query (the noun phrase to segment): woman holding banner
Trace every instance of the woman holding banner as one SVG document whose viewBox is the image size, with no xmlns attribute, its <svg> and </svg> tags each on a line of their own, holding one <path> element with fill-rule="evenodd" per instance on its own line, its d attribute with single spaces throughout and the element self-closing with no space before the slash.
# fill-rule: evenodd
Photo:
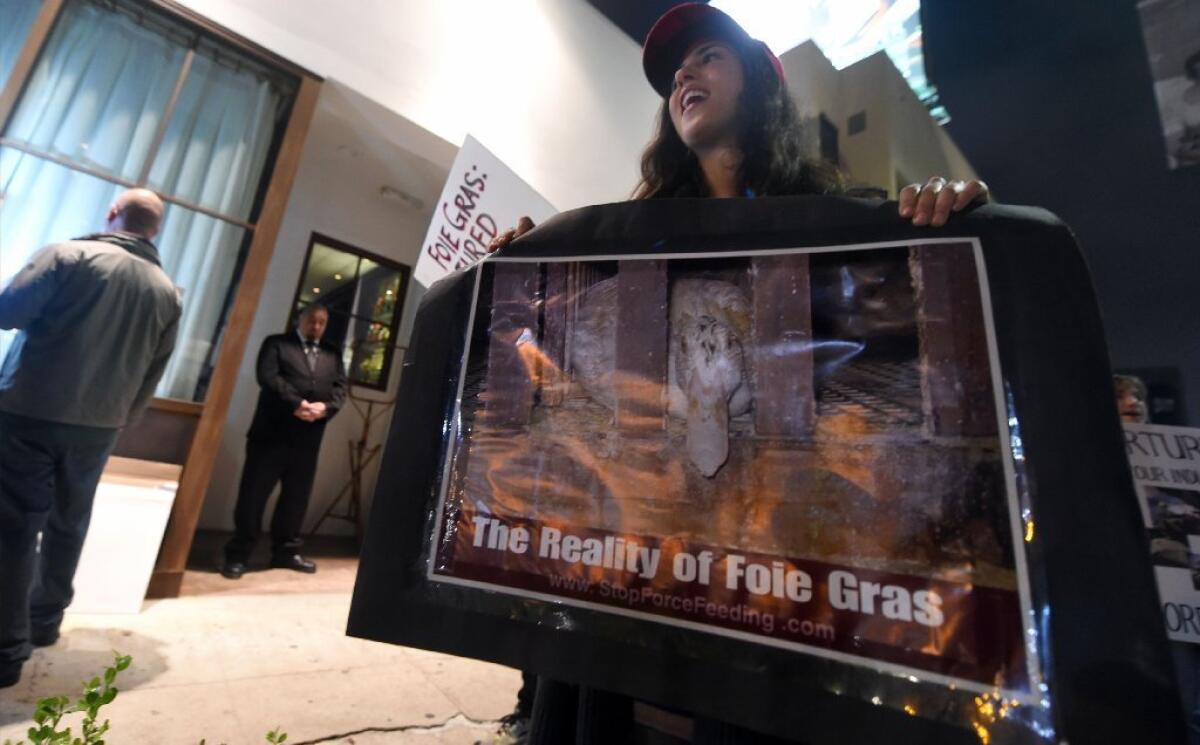
<svg viewBox="0 0 1200 745">
<path fill-rule="evenodd" d="M 880 190 L 851 188 L 835 165 L 806 157 L 799 114 L 789 94 L 780 61 L 763 42 L 754 39 L 726 14 L 706 4 L 685 4 L 674 7 L 657 20 L 643 44 L 643 67 L 649 83 L 663 97 L 656 134 L 641 158 L 641 179 L 633 192 L 633 199 L 690 198 L 751 198 L 759 196 L 814 195 L 883 196 Z M 662 732 L 678 727 L 693 730 L 692 742 L 749 743 L 779 742 L 722 723 L 670 713 L 608 693 L 542 680 L 533 704 L 534 677 L 527 673 L 517 712 L 506 718 L 507 742 L 549 743 L 574 740 L 577 732 L 588 742 L 611 741 L 603 737 L 626 737 L 635 720 Z M 932 177 L 924 185 L 912 184 L 899 191 L 899 214 L 917 226 L 942 227 L 952 213 L 988 200 L 988 189 L 981 180 L 961 181 Z M 498 235 L 488 248 L 495 252 L 534 227 L 532 220 L 522 217 L 517 226 Z"/>
</svg>

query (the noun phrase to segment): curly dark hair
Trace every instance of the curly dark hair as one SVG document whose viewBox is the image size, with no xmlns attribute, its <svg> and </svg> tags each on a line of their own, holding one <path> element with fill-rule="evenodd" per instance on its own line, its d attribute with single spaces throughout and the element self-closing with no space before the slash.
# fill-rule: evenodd
<svg viewBox="0 0 1200 745">
<path fill-rule="evenodd" d="M 742 157 L 739 178 L 741 190 L 756 195 L 836 194 L 846 191 L 844 175 L 831 163 L 806 157 L 799 115 L 786 87 L 776 74 L 766 55 L 759 48 L 747 49 L 734 46 L 743 67 L 744 86 L 739 99 L 740 121 L 739 141 Z M 641 179 L 633 193 L 634 199 L 708 196 L 708 189 L 697 158 L 681 140 L 671 120 L 668 100 L 664 99 L 659 111 L 656 135 L 644 151 L 641 161 Z"/>
</svg>

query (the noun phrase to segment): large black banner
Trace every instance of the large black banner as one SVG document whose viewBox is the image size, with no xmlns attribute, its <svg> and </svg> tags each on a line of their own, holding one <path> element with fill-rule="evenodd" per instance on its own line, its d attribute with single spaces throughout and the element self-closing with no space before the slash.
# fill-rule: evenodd
<svg viewBox="0 0 1200 745">
<path fill-rule="evenodd" d="M 350 634 L 497 661 L 814 743 L 895 736 L 966 742 L 1120 741 L 1125 734 L 1171 742 L 1181 725 L 1109 384 L 1107 361 L 1087 274 L 1068 231 L 1045 212 L 990 206 L 939 229 L 915 229 L 894 217 L 894 204 L 832 198 L 637 202 L 584 209 L 555 218 L 481 266 L 437 284 L 422 304 L 377 492 L 350 620 Z"/>
</svg>

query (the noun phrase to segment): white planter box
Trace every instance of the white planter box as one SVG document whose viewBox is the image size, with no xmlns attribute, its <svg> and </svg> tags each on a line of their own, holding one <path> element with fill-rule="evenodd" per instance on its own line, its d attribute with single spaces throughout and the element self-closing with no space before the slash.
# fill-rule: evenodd
<svg viewBox="0 0 1200 745">
<path fill-rule="evenodd" d="M 155 563 L 175 496 L 181 466 L 116 457 L 112 457 L 107 464 L 96 495 L 90 526 L 74 581 L 75 595 L 68 613 L 139 613 Z"/>
</svg>

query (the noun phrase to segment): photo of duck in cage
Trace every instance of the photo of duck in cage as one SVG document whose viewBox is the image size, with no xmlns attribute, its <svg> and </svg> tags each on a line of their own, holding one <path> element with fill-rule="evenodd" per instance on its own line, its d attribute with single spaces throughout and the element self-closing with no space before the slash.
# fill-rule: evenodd
<svg viewBox="0 0 1200 745">
<path fill-rule="evenodd" d="M 638 584 L 683 597 L 689 577 L 663 569 L 678 553 L 714 555 L 717 575 L 750 555 L 785 578 L 798 566 L 813 578 L 815 594 L 832 597 L 828 566 L 868 572 L 882 589 L 890 576 L 910 589 L 885 612 L 878 636 L 909 650 L 953 647 L 949 638 L 905 637 L 887 624 L 914 619 L 912 599 L 930 583 L 942 583 L 939 612 L 1003 608 L 1005 643 L 993 645 L 1003 656 L 1020 647 L 1015 554 L 1021 535 L 1007 482 L 999 424 L 994 355 L 990 351 L 976 244 L 960 240 L 930 244 L 583 260 L 495 260 L 482 267 L 463 369 L 456 430 L 450 447 L 431 577 L 467 577 L 516 588 L 618 602 Z M 730 579 L 725 600 L 783 616 L 794 611 L 801 591 L 758 600 Z M 836 623 L 837 600 L 811 618 L 829 622 L 830 635 L 862 636 L 862 627 Z M 555 574 L 576 577 L 571 588 L 539 580 Z M 559 549 L 573 544 L 561 536 L 578 537 L 580 562 Z M 564 555 L 579 566 L 557 567 Z"/>
<path fill-rule="evenodd" d="M 1011 582 L 1012 552 L 997 430 L 996 407 L 973 255 L 968 244 L 764 256 L 552 263 L 497 263 L 482 292 L 476 318 L 462 401 L 464 428 L 454 490 L 458 499 L 503 515 L 556 518 L 599 528 L 675 536 L 778 553 L 977 575 L 1002 585 Z"/>
</svg>

